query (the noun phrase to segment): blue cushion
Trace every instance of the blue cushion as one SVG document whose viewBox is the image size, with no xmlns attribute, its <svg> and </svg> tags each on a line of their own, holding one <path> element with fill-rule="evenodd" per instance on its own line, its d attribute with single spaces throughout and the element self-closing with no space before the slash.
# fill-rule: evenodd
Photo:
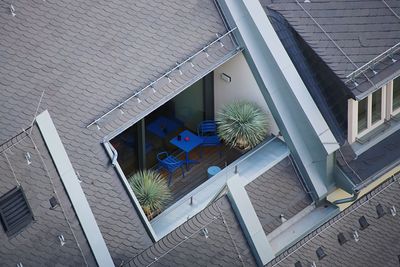
<svg viewBox="0 0 400 267">
<path fill-rule="evenodd" d="M 220 142 L 219 137 L 217 136 L 202 136 L 203 142 L 203 144 L 219 144 Z"/>
</svg>

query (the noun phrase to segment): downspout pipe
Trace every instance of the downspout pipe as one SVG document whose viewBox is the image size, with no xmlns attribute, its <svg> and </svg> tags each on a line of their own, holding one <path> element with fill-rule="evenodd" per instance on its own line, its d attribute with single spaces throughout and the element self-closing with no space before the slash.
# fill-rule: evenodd
<svg viewBox="0 0 400 267">
<path fill-rule="evenodd" d="M 357 189 L 355 189 L 352 196 L 347 198 L 339 199 L 333 202 L 332 203 L 336 205 L 341 204 L 352 202 L 356 200 L 357 200 L 357 199 L 359 195 L 359 190 Z"/>
<path fill-rule="evenodd" d="M 108 142 L 104 142 L 106 143 L 103 143 L 106 147 L 110 149 L 112 153 L 111 163 L 113 167 L 115 167 L 117 162 L 118 157 L 118 153 L 116 149 Z"/>
</svg>

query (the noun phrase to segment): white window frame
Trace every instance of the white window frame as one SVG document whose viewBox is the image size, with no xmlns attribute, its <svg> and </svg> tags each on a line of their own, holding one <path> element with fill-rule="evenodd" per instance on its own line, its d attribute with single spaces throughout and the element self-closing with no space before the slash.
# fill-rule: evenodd
<svg viewBox="0 0 400 267">
<path fill-rule="evenodd" d="M 348 140 L 350 144 L 355 142 L 357 138 L 360 138 L 370 132 L 374 129 L 383 124 L 385 120 L 387 112 L 386 111 L 387 93 L 386 95 L 387 88 L 386 84 L 378 90 L 382 90 L 381 101 L 381 119 L 372 124 L 372 97 L 373 93 L 367 96 L 367 128 L 358 133 L 358 101 L 351 99 L 348 100 Z"/>
<path fill-rule="evenodd" d="M 394 116 L 400 113 L 400 107 L 394 110 L 393 109 L 393 78 L 387 85 L 387 119 L 389 119 Z M 398 77 L 395 78 L 395 79 L 400 77 L 400 76 Z"/>
</svg>

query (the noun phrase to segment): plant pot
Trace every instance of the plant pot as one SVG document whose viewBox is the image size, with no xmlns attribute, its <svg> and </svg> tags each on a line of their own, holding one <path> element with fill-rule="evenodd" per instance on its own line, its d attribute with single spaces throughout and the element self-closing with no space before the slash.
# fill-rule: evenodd
<svg viewBox="0 0 400 267">
<path fill-rule="evenodd" d="M 254 147 L 263 141 L 270 128 L 270 123 L 267 115 L 256 103 L 243 101 L 238 101 L 236 102 L 230 103 L 224 106 L 221 111 L 217 113 L 216 121 L 218 126 L 218 134 L 221 140 L 234 147 L 240 146 L 241 147 Z M 238 148 L 242 154 L 246 153 L 249 149 L 244 149 Z"/>
<path fill-rule="evenodd" d="M 157 210 L 150 213 L 151 214 L 146 214 L 148 220 L 150 221 L 152 220 L 161 213 L 161 210 Z"/>
</svg>

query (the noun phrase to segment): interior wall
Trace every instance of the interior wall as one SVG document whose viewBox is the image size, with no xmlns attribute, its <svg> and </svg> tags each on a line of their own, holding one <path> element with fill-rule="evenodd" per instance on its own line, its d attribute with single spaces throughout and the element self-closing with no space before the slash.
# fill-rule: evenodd
<svg viewBox="0 0 400 267">
<path fill-rule="evenodd" d="M 215 112 L 218 113 L 224 105 L 239 100 L 245 100 L 257 103 L 264 111 L 266 111 L 271 122 L 271 133 L 276 135 L 279 131 L 278 127 L 271 114 L 264 98 L 260 90 L 242 53 L 241 53 L 218 68 L 214 72 L 214 100 Z M 231 81 L 229 83 L 220 77 L 223 73 L 231 77 Z"/>
</svg>

